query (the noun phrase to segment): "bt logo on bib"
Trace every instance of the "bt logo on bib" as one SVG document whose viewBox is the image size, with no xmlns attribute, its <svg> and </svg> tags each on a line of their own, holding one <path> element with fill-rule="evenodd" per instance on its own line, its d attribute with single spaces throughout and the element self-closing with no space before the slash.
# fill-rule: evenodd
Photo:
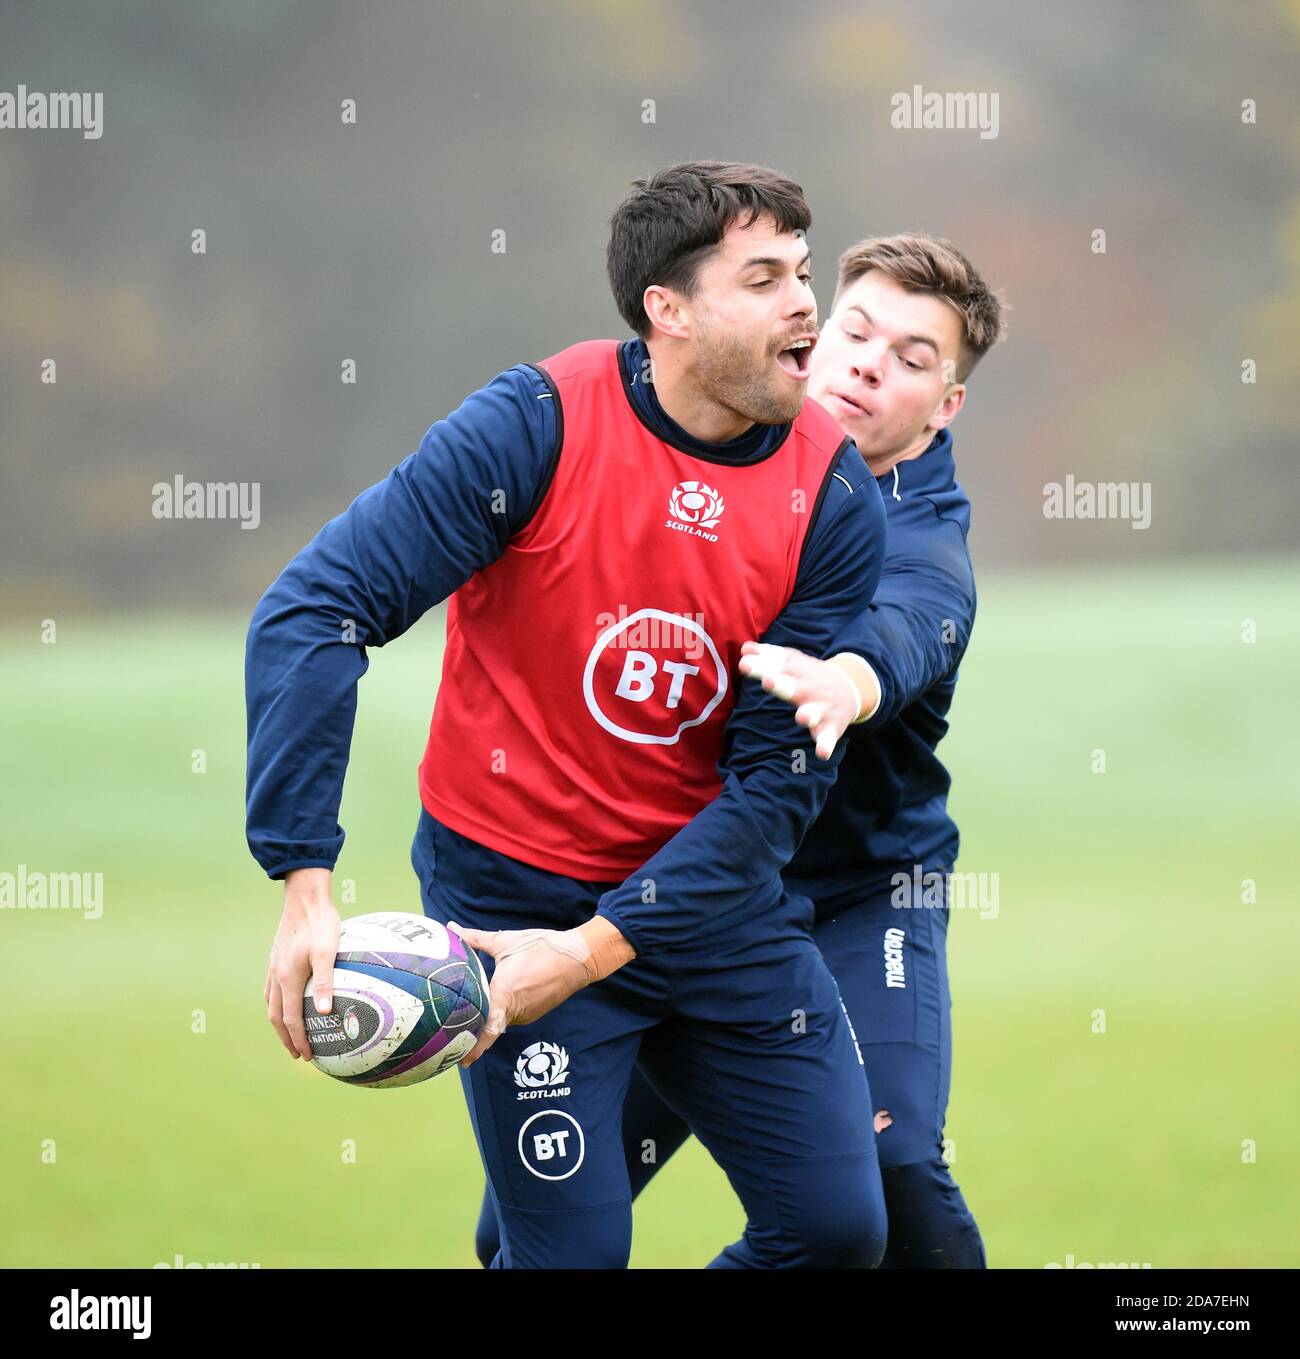
<svg viewBox="0 0 1300 1359">
<path fill-rule="evenodd" d="M 583 681 L 584 699 L 593 717 L 606 730 L 621 739 L 638 744 L 676 744 L 684 730 L 705 722 L 727 694 L 728 675 L 713 641 L 699 623 L 687 616 L 643 608 L 605 629 L 597 638 L 586 663 Z M 643 648 L 629 644 L 629 631 L 635 629 L 652 640 Z M 647 635 L 644 625 L 654 625 Z"/>
</svg>

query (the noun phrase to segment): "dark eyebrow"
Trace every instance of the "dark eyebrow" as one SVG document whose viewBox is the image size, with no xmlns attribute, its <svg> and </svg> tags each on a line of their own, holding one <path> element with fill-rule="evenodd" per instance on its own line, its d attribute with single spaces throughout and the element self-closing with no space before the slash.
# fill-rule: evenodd
<svg viewBox="0 0 1300 1359">
<path fill-rule="evenodd" d="M 915 334 L 904 337 L 903 344 L 915 343 L 927 345 L 933 350 L 936 357 L 940 357 L 939 347 L 933 339 L 924 335 Z M 845 309 L 857 311 L 869 325 L 875 324 L 872 319 L 861 306 L 854 304 Z"/>
<path fill-rule="evenodd" d="M 740 268 L 741 273 L 753 267 L 770 267 L 778 270 L 784 268 L 784 261 L 775 257 L 750 257 Z M 811 251 L 808 250 L 798 264 L 800 268 L 807 264 L 811 258 Z"/>
</svg>

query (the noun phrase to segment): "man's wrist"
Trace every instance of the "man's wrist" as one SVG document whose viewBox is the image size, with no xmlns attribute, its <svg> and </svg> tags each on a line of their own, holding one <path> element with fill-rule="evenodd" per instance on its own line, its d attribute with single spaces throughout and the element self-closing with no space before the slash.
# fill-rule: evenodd
<svg viewBox="0 0 1300 1359">
<path fill-rule="evenodd" d="M 299 903 L 332 902 L 332 873 L 330 869 L 319 867 L 303 867 L 289 871 L 283 880 L 284 886 L 284 898 L 286 902 L 292 900 Z"/>
<path fill-rule="evenodd" d="M 584 961 L 589 983 L 601 980 L 633 960 L 636 955 L 633 947 L 613 923 L 604 917 L 596 916 L 577 927 L 577 933 L 581 935 L 589 950 L 589 957 Z"/>
<path fill-rule="evenodd" d="M 848 676 L 859 696 L 859 712 L 853 724 L 860 724 L 870 719 L 877 711 L 882 700 L 882 690 L 874 670 L 861 656 L 845 651 L 829 658 L 829 663 L 837 666 Z"/>
</svg>

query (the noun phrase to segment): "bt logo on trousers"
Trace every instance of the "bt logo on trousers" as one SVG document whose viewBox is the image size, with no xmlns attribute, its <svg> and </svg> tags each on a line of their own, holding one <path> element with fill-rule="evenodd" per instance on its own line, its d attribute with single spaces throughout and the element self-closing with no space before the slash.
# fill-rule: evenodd
<svg viewBox="0 0 1300 1359">
<path fill-rule="evenodd" d="M 558 1155 L 562 1160 L 567 1158 L 567 1140 L 571 1135 L 571 1130 L 564 1129 L 548 1133 L 533 1133 L 533 1155 L 540 1161 L 550 1160 Z"/>
<path fill-rule="evenodd" d="M 519 1157 L 532 1175 L 545 1180 L 557 1181 L 569 1178 L 581 1167 L 585 1154 L 585 1141 L 582 1129 L 575 1118 L 559 1110 L 547 1109 L 534 1114 L 523 1123 L 518 1136 Z"/>
<path fill-rule="evenodd" d="M 605 628 L 596 639 L 586 663 L 583 680 L 584 699 L 592 716 L 605 730 L 623 740 L 639 744 L 676 744 L 684 730 L 705 722 L 727 694 L 728 676 L 717 648 L 701 624 L 688 616 L 655 609 L 642 609 Z M 627 632 L 645 621 L 657 625 L 656 644 L 643 649 L 626 646 Z"/>
</svg>

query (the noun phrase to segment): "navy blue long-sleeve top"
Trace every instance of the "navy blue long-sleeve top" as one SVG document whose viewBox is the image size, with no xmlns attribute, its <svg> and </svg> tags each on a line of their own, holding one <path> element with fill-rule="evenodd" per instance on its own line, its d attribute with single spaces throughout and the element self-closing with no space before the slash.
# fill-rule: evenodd
<svg viewBox="0 0 1300 1359">
<path fill-rule="evenodd" d="M 248 846 L 272 879 L 300 867 L 334 867 L 345 837 L 337 821 L 355 714 L 357 683 L 368 667 L 367 648 L 389 643 L 501 553 L 540 505 L 557 452 L 557 418 L 547 386 L 534 368 L 521 364 L 501 374 L 427 431 L 418 449 L 318 533 L 272 584 L 254 610 L 246 647 Z M 762 909 L 780 895 L 780 873 L 824 803 L 844 753 L 822 763 L 807 732 L 793 723 L 790 707 L 748 680 L 739 685 L 724 737 L 720 793 L 632 876 L 600 897 L 598 912 L 613 921 L 641 955 L 677 945 L 739 914 Z M 885 511 L 879 487 L 851 442 L 842 451 L 808 532 L 791 599 L 761 640 L 830 655 L 839 632 L 864 612 L 880 576 L 885 546 Z M 727 443 L 701 444 L 667 416 L 645 376 L 649 360 L 643 342 L 626 340 L 622 364 L 631 397 L 655 432 L 680 447 L 743 463 L 765 457 L 787 436 L 790 426 L 757 426 Z M 651 895 L 641 885 L 649 877 L 657 886 Z"/>
<path fill-rule="evenodd" d="M 888 517 L 888 546 L 884 570 L 872 604 L 840 632 L 831 651 L 859 654 L 872 666 L 881 684 L 882 702 L 870 720 L 851 728 L 838 778 L 822 812 L 787 869 L 786 883 L 816 900 L 830 898 L 848 884 L 866 883 L 906 866 L 952 866 L 959 848 L 958 829 L 946 810 L 950 777 L 935 750 L 948 729 L 947 716 L 975 618 L 976 594 L 967 543 L 970 503 L 956 479 L 950 431 L 942 430 L 921 457 L 903 462 L 879 479 Z"/>
</svg>

